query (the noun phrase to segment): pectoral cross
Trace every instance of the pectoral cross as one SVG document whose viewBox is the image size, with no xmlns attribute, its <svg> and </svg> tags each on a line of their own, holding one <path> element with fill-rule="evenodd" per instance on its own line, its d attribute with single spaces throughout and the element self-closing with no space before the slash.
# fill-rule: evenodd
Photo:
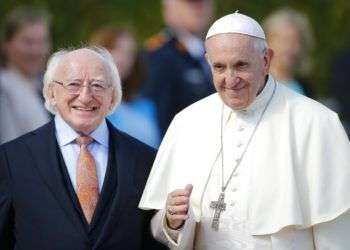
<svg viewBox="0 0 350 250">
<path fill-rule="evenodd" d="M 224 192 L 221 192 L 219 196 L 218 201 L 212 201 L 210 204 L 210 208 L 216 209 L 215 210 L 215 211 L 211 227 L 216 231 L 218 231 L 219 227 L 219 223 L 221 212 L 225 211 L 226 209 L 226 204 L 224 201 L 225 196 Z"/>
</svg>

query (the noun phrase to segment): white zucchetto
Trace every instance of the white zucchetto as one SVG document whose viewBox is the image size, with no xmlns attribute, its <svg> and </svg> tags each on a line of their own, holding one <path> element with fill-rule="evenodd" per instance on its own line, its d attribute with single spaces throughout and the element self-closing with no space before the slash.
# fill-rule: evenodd
<svg viewBox="0 0 350 250">
<path fill-rule="evenodd" d="M 237 11 L 234 13 L 226 15 L 215 21 L 209 29 L 207 34 L 206 39 L 218 34 L 229 33 L 236 33 L 243 34 L 263 39 L 266 39 L 265 34 L 262 28 L 259 23 L 250 17 L 239 13 Z"/>
</svg>

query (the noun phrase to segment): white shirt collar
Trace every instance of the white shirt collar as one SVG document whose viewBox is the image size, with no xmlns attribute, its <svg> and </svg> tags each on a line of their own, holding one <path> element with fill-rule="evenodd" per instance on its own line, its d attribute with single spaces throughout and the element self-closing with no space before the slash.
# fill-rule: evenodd
<svg viewBox="0 0 350 250">
<path fill-rule="evenodd" d="M 55 121 L 56 135 L 59 146 L 64 146 L 72 142 L 78 137 L 81 135 L 78 133 L 67 124 L 59 114 L 55 114 Z M 104 119 L 101 123 L 90 135 L 94 140 L 96 142 L 97 142 L 108 149 L 109 143 L 109 132 L 105 119 Z"/>
</svg>

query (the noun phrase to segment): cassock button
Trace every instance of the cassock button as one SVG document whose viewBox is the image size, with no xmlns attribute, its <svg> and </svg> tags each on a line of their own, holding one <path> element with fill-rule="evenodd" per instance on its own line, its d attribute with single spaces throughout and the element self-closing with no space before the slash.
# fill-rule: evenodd
<svg viewBox="0 0 350 250">
<path fill-rule="evenodd" d="M 234 201 L 230 203 L 231 206 L 235 206 L 236 205 L 236 201 L 235 203 Z"/>
<path fill-rule="evenodd" d="M 237 188 L 232 188 L 232 192 L 236 192 L 237 190 Z"/>
<path fill-rule="evenodd" d="M 238 148 L 242 146 L 244 144 L 242 142 L 238 142 L 237 145 Z"/>
</svg>

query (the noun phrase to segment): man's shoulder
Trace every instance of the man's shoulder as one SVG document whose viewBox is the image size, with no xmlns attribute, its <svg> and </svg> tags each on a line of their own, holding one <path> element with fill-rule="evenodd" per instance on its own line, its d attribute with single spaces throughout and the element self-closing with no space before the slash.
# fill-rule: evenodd
<svg viewBox="0 0 350 250">
<path fill-rule="evenodd" d="M 192 119 L 190 120 L 198 119 L 202 120 L 203 119 L 211 119 L 211 114 L 215 114 L 220 110 L 222 103 L 222 102 L 217 92 L 212 94 L 190 105 L 181 111 L 176 115 L 177 119 Z"/>
<path fill-rule="evenodd" d="M 173 38 L 173 36 L 169 35 L 169 33 L 163 30 L 164 31 L 157 32 L 159 33 L 153 35 L 146 40 L 144 44 L 145 49 L 148 53 L 153 54 L 158 53 L 165 49 L 169 43 Z"/>
<path fill-rule="evenodd" d="M 31 139 L 36 138 L 37 138 L 37 143 L 40 143 L 43 138 L 43 136 L 49 136 L 51 131 L 52 132 L 53 132 L 54 126 L 53 121 L 51 121 L 36 129 L 16 138 L 1 145 L 0 145 L 2 148 L 6 148 L 9 150 L 17 150 L 21 144 L 22 146 L 26 141 L 31 140 L 31 143 L 33 143 Z M 34 140 L 34 144 L 36 141 Z"/>
<path fill-rule="evenodd" d="M 132 151 L 137 152 L 144 154 L 148 154 L 153 155 L 156 153 L 156 149 L 155 149 L 126 133 L 120 130 L 115 127 L 109 122 L 108 121 L 108 126 L 110 131 L 112 140 L 119 143 L 121 147 L 126 147 L 131 149 Z"/>
<path fill-rule="evenodd" d="M 146 182 L 146 180 L 151 169 L 153 163 L 156 156 L 156 150 L 135 138 L 121 131 L 116 128 L 111 124 L 109 124 L 110 131 L 112 140 L 114 140 L 112 144 L 115 145 L 115 153 L 120 155 L 122 154 L 124 159 L 128 159 L 128 162 L 132 162 L 137 163 L 134 165 L 137 169 L 135 177 L 137 179 L 136 184 L 141 185 L 138 190 L 142 191 Z"/>
<path fill-rule="evenodd" d="M 336 113 L 323 104 L 313 99 L 301 94 L 289 89 L 289 88 L 280 84 L 279 89 L 280 93 L 286 98 L 286 100 L 291 108 L 296 111 L 304 111 L 300 114 L 319 115 L 324 115 L 326 114 L 331 115 L 335 115 Z"/>
<path fill-rule="evenodd" d="M 187 50 L 183 44 L 179 40 L 175 34 L 169 29 L 165 29 L 157 34 L 152 36 L 148 39 L 146 41 L 144 46 L 146 51 L 146 54 L 155 60 L 158 59 L 165 60 L 163 59 L 172 60 L 178 58 L 183 58 L 183 56 L 188 54 Z"/>
</svg>

